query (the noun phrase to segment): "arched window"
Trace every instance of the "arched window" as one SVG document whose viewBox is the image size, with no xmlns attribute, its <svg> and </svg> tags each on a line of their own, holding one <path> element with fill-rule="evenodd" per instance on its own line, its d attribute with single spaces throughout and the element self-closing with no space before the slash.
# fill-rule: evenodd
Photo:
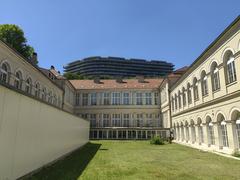
<svg viewBox="0 0 240 180">
<path fill-rule="evenodd" d="M 222 144 L 223 147 L 228 147 L 229 145 L 228 138 L 227 127 L 224 116 L 221 114 L 219 114 L 217 118 L 217 119 L 219 123 L 221 136 Z"/>
<path fill-rule="evenodd" d="M 22 73 L 19 71 L 17 71 L 15 75 L 15 78 L 14 85 L 17 89 L 21 89 L 22 85 Z"/>
<path fill-rule="evenodd" d="M 177 110 L 178 109 L 177 98 L 177 94 L 175 94 L 175 109 Z"/>
<path fill-rule="evenodd" d="M 240 149 L 240 111 L 236 110 L 234 110 L 231 115 L 231 121 L 232 119 L 235 123 L 236 132 L 237 136 L 238 144 L 238 149 Z"/>
<path fill-rule="evenodd" d="M 48 100 L 49 103 L 52 103 L 52 93 L 53 92 L 49 91 Z"/>
<path fill-rule="evenodd" d="M 184 87 L 183 86 L 182 90 L 183 104 L 183 106 L 186 106 L 186 91 Z"/>
<path fill-rule="evenodd" d="M 47 91 L 45 87 L 44 87 L 42 91 L 42 100 L 46 101 L 47 93 Z"/>
<path fill-rule="evenodd" d="M 187 143 L 190 139 L 189 134 L 189 127 L 188 122 L 185 122 L 185 126 L 186 136 L 186 141 Z"/>
<path fill-rule="evenodd" d="M 199 142 L 200 144 L 204 143 L 204 141 L 203 128 L 202 121 L 199 117 L 198 120 L 198 132 Z"/>
<path fill-rule="evenodd" d="M 197 78 L 194 78 L 193 83 L 193 89 L 194 99 L 196 102 L 199 98 L 198 87 L 198 83 Z"/>
<path fill-rule="evenodd" d="M 235 82 L 237 80 L 236 73 L 235 62 L 235 58 L 233 57 L 233 53 L 231 51 L 227 51 L 224 56 L 225 73 L 226 83 L 229 84 Z"/>
<path fill-rule="evenodd" d="M 203 97 L 204 96 L 208 95 L 208 87 L 207 80 L 207 76 L 205 71 L 204 70 L 201 74 L 201 79 L 202 93 Z"/>
<path fill-rule="evenodd" d="M 56 107 L 57 103 L 57 97 L 55 93 L 53 96 L 53 103 Z"/>
<path fill-rule="evenodd" d="M 182 104 L 181 99 L 181 93 L 179 89 L 178 93 L 178 97 L 179 109 L 180 109 Z"/>
<path fill-rule="evenodd" d="M 216 62 L 212 62 L 214 63 L 211 65 L 211 73 L 212 87 L 213 91 L 219 90 L 220 89 L 220 85 L 219 70 Z"/>
<path fill-rule="evenodd" d="M 39 98 L 40 96 L 40 85 L 41 84 L 37 83 L 35 85 L 35 96 Z"/>
<path fill-rule="evenodd" d="M 191 120 L 191 126 L 190 124 L 191 130 L 191 134 L 192 138 L 191 136 L 192 140 L 192 143 L 195 143 L 196 139 L 196 133 L 195 126 L 193 120 Z"/>
<path fill-rule="evenodd" d="M 32 81 L 30 77 L 26 80 L 25 89 L 25 91 L 30 94 L 31 94 L 32 90 Z"/>
<path fill-rule="evenodd" d="M 188 104 L 191 104 L 192 102 L 192 100 L 191 87 L 189 82 L 187 85 L 187 94 L 188 100 Z"/>
<path fill-rule="evenodd" d="M 8 83 L 9 81 L 9 77 L 10 69 L 7 63 L 3 63 L 0 70 L 0 80 L 5 83 Z"/>
<path fill-rule="evenodd" d="M 172 111 L 174 111 L 174 97 L 172 95 Z"/>
<path fill-rule="evenodd" d="M 209 144 L 211 145 L 215 145 L 215 140 L 214 129 L 212 121 L 210 117 L 208 116 L 206 119 L 207 124 L 206 122 L 209 137 L 208 138 Z"/>
</svg>

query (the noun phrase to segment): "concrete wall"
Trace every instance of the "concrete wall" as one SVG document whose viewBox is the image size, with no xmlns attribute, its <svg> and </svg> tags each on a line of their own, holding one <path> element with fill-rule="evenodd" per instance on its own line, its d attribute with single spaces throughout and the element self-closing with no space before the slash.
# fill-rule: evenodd
<svg viewBox="0 0 240 180">
<path fill-rule="evenodd" d="M 71 114 L 49 105 L 24 95 L 0 85 L 0 180 L 9 179 L 15 179 L 24 175 L 46 164 L 83 145 L 88 142 L 89 130 L 89 122 Z"/>
</svg>

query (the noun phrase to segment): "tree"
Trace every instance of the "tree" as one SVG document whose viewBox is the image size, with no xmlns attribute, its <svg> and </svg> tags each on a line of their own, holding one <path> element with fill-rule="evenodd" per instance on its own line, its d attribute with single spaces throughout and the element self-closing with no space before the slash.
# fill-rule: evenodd
<svg viewBox="0 0 240 180">
<path fill-rule="evenodd" d="M 73 73 L 67 72 L 66 74 L 65 72 L 63 76 L 69 80 L 74 80 L 79 79 L 77 80 L 81 79 L 85 79 L 85 77 L 81 75 Z"/>
<path fill-rule="evenodd" d="M 13 24 L 3 24 L 1 25 L 0 26 L 0 40 L 1 40 L 9 45 L 17 51 L 31 62 L 33 56 L 34 50 L 35 49 L 27 44 L 27 39 L 25 38 L 23 30 L 18 26 Z M 35 58 L 34 61 L 32 63 L 36 65 L 38 64 L 38 62 Z"/>
</svg>

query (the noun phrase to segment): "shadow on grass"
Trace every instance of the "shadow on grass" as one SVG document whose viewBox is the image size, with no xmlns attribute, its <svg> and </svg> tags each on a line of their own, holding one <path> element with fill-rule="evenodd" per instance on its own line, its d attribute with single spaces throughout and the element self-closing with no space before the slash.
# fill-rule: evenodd
<svg viewBox="0 0 240 180">
<path fill-rule="evenodd" d="M 25 180 L 74 180 L 78 178 L 83 172 L 91 160 L 95 155 L 99 149 L 101 145 L 102 144 L 89 143 L 88 143 L 84 146 L 78 150 L 74 152 L 65 158 L 57 162 L 50 166 L 46 167 L 42 169 L 38 172 L 29 177 L 23 178 Z"/>
</svg>

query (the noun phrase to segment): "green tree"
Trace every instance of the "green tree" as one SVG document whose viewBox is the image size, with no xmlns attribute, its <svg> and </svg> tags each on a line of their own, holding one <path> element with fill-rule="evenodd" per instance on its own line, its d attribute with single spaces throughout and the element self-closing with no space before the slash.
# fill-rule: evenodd
<svg viewBox="0 0 240 180">
<path fill-rule="evenodd" d="M 66 74 L 65 72 L 63 76 L 69 80 L 83 79 L 87 79 L 83 76 L 78 74 L 67 72 Z"/>
<path fill-rule="evenodd" d="M 1 40 L 9 45 L 17 51 L 23 56 L 26 58 L 32 63 L 36 65 L 38 64 L 38 63 L 37 59 L 33 59 L 35 60 L 32 62 L 31 61 L 33 56 L 34 50 L 35 49 L 27 44 L 27 39 L 25 38 L 23 30 L 18 26 L 13 24 L 3 24 L 1 25 L 0 26 L 0 40 Z"/>
</svg>

